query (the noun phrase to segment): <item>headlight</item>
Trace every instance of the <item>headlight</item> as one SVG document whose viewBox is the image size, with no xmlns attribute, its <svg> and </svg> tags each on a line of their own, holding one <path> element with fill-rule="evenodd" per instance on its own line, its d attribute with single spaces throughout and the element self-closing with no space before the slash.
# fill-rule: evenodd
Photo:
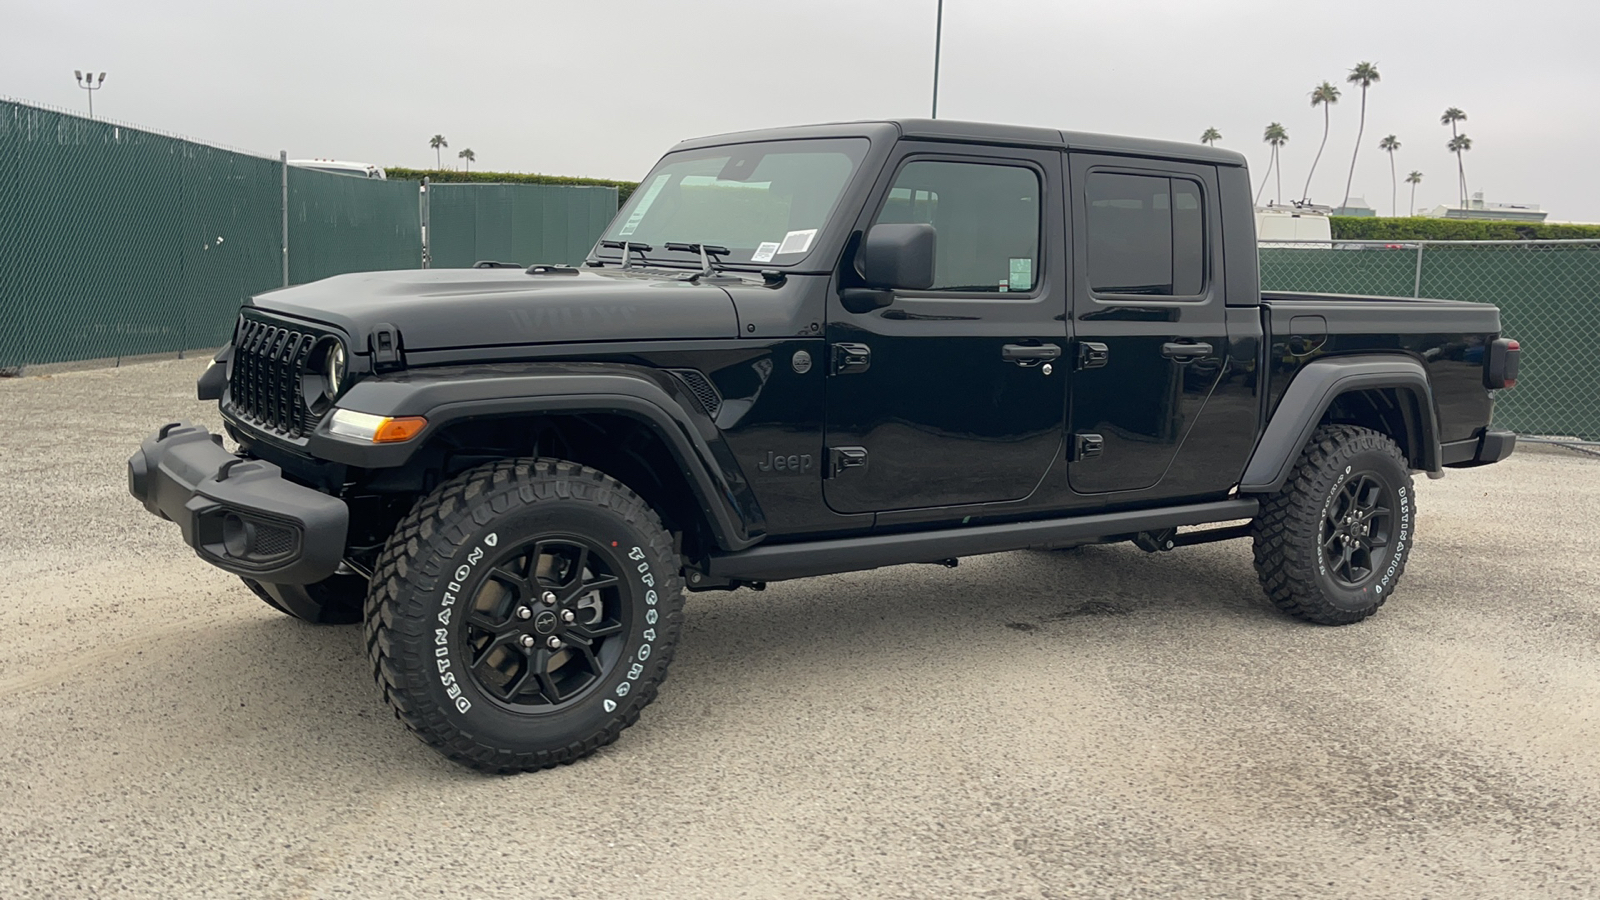
<svg viewBox="0 0 1600 900">
<path fill-rule="evenodd" d="M 328 430 L 332 434 L 373 443 L 391 443 L 407 441 L 421 432 L 426 426 L 426 419 L 419 416 L 391 417 L 375 415 L 346 409 L 335 409 L 329 421 Z"/>
<path fill-rule="evenodd" d="M 320 416 L 326 413 L 340 393 L 347 380 L 347 358 L 343 343 L 337 337 L 327 336 L 320 339 L 312 349 L 300 378 L 300 384 L 305 407 L 313 415 Z"/>
<path fill-rule="evenodd" d="M 332 348 L 326 355 L 324 373 L 328 383 L 330 397 L 337 397 L 343 385 L 347 372 L 346 352 L 342 342 L 335 342 Z"/>
</svg>

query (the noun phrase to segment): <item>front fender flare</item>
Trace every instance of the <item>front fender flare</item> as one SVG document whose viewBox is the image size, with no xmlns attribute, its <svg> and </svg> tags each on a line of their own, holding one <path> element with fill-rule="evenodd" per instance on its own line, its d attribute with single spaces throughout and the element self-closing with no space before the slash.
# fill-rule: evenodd
<svg viewBox="0 0 1600 900">
<path fill-rule="evenodd" d="M 765 516 L 734 456 L 716 426 L 672 375 L 649 367 L 598 363 L 530 363 L 521 365 L 420 370 L 356 383 L 338 402 L 338 407 L 383 416 L 422 416 L 428 419 L 425 430 L 409 442 L 385 445 L 364 444 L 330 434 L 326 418 L 308 438 L 308 451 L 320 458 L 368 469 L 392 468 L 405 465 L 441 428 L 468 419 L 551 413 L 556 414 L 608 413 L 629 416 L 649 426 L 664 442 L 683 471 L 719 546 L 727 550 L 744 549 L 765 537 Z"/>
<path fill-rule="evenodd" d="M 1261 436 L 1241 478 L 1240 493 L 1273 493 L 1284 486 L 1301 452 L 1332 403 L 1340 394 L 1367 389 L 1394 389 L 1411 408 L 1405 411 L 1409 429 L 1414 429 L 1411 463 L 1429 472 L 1440 472 L 1441 459 L 1433 391 L 1423 364 L 1411 357 L 1397 354 L 1370 354 L 1320 359 L 1307 364 L 1294 376 Z"/>
</svg>

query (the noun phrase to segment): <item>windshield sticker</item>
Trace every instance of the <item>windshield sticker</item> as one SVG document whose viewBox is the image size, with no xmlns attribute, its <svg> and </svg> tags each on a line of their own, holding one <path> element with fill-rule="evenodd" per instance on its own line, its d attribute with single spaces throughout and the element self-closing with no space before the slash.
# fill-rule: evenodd
<svg viewBox="0 0 1600 900">
<path fill-rule="evenodd" d="M 626 237 L 633 234 L 670 177 L 670 173 L 662 173 L 653 180 L 637 207 L 618 233 L 618 237 Z"/>
<path fill-rule="evenodd" d="M 788 232 L 777 252 L 778 254 L 803 253 L 808 250 L 818 229 L 808 229 Z"/>
<path fill-rule="evenodd" d="M 1009 281 L 1007 286 L 1013 291 L 1026 291 L 1031 289 L 1033 284 L 1032 273 L 1032 266 L 1033 260 L 1029 258 L 1009 258 Z"/>
<path fill-rule="evenodd" d="M 752 262 L 762 263 L 771 261 L 779 250 L 780 246 L 779 242 L 761 242 L 752 256 Z"/>
</svg>

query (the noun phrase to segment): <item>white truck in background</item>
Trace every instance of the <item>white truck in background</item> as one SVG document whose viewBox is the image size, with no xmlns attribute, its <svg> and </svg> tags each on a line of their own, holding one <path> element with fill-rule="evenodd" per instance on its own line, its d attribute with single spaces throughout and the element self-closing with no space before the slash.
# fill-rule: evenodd
<svg viewBox="0 0 1600 900">
<path fill-rule="evenodd" d="M 1275 205 L 1255 208 L 1255 220 L 1258 243 L 1296 242 L 1300 246 L 1324 249 L 1332 249 L 1330 208 L 1297 203 L 1283 206 Z M 1320 242 L 1315 245 L 1301 242 Z"/>
</svg>

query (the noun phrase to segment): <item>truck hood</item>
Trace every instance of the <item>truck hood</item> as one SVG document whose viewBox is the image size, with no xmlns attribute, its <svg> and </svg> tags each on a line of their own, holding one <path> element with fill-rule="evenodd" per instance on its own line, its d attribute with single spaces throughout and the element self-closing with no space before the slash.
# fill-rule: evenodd
<svg viewBox="0 0 1600 900">
<path fill-rule="evenodd" d="M 315 321 L 338 328 L 353 337 L 356 352 L 365 353 L 372 328 L 380 323 L 395 326 L 406 351 L 492 346 L 594 341 L 733 338 L 738 336 L 738 317 L 730 296 L 719 287 L 691 283 L 676 277 L 636 270 L 580 269 L 577 274 L 527 274 L 521 269 L 439 269 L 355 273 L 269 292 L 253 298 L 252 305 L 261 310 Z"/>
</svg>

